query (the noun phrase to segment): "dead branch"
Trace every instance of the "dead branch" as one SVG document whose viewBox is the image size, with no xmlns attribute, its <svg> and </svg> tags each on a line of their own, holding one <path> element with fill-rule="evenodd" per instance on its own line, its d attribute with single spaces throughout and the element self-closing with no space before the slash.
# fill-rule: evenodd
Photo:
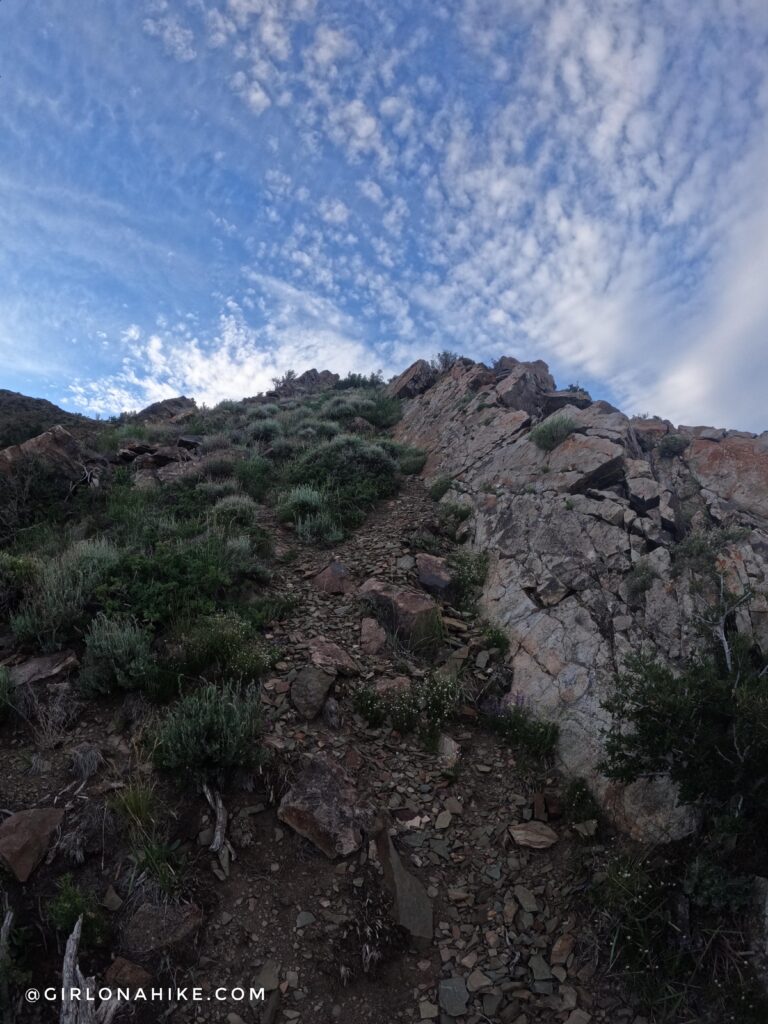
<svg viewBox="0 0 768 1024">
<path fill-rule="evenodd" d="M 212 791 L 208 784 L 203 784 L 203 790 L 204 794 L 210 806 L 215 814 L 215 821 L 214 836 L 209 848 L 210 852 L 217 852 L 221 850 L 224 843 L 228 817 L 227 812 L 220 794 L 217 789 Z"/>
</svg>

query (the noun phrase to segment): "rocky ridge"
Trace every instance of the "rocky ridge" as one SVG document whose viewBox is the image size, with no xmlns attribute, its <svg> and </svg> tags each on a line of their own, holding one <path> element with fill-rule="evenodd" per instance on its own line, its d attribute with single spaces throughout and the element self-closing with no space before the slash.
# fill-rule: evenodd
<svg viewBox="0 0 768 1024">
<path fill-rule="evenodd" d="M 626 789 L 609 783 L 597 771 L 606 716 L 601 704 L 626 656 L 640 650 L 674 664 L 689 656 L 697 641 L 696 619 L 710 595 L 692 569 L 676 557 L 676 544 L 690 532 L 715 527 L 731 532 L 718 555 L 719 569 L 733 591 L 751 590 L 751 602 L 738 609 L 739 627 L 754 634 L 764 651 L 768 645 L 768 436 L 708 427 L 676 426 L 659 418 L 630 418 L 606 402 L 592 400 L 582 391 L 558 391 L 545 363 L 503 358 L 494 369 L 462 358 L 439 377 L 423 362 L 415 364 L 389 385 L 390 394 L 405 397 L 405 410 L 395 436 L 430 452 L 424 475 L 428 482 L 447 475 L 452 485 L 443 502 L 457 501 L 471 507 L 471 545 L 492 555 L 483 600 L 484 612 L 510 636 L 511 700 L 525 700 L 536 714 L 556 721 L 560 728 L 559 758 L 567 773 L 586 779 L 620 826 L 637 837 L 666 840 L 689 832 L 693 821 L 662 782 L 638 783 Z M 573 425 L 570 434 L 549 453 L 532 441 L 531 429 L 564 417 Z"/>
</svg>

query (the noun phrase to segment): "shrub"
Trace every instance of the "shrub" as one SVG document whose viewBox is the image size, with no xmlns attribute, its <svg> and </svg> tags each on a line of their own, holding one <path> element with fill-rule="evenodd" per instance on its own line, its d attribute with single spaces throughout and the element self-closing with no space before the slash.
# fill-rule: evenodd
<svg viewBox="0 0 768 1024">
<path fill-rule="evenodd" d="M 124 789 L 118 791 L 111 802 L 112 807 L 125 819 L 130 830 L 134 832 L 145 832 L 151 829 L 155 821 L 156 803 L 154 786 L 149 782 L 140 779 L 130 782 Z"/>
<path fill-rule="evenodd" d="M 300 425 L 295 432 L 298 436 L 306 440 L 312 440 L 316 439 L 327 440 L 339 434 L 340 430 L 339 424 L 332 420 L 324 420 L 311 418 L 305 420 Z"/>
<path fill-rule="evenodd" d="M 8 716 L 9 712 L 14 709 L 13 692 L 14 688 L 11 682 L 9 670 L 4 667 L 0 667 L 0 722 L 4 721 Z"/>
<path fill-rule="evenodd" d="M 459 526 L 470 516 L 472 511 L 470 506 L 453 502 L 442 502 L 438 505 L 436 518 L 437 520 L 436 526 L 440 532 L 451 539 L 455 539 Z"/>
<path fill-rule="evenodd" d="M 482 707 L 482 720 L 488 728 L 523 753 L 538 759 L 553 756 L 560 731 L 555 723 L 535 719 L 522 701 L 510 705 L 497 700 L 487 700 Z"/>
<path fill-rule="evenodd" d="M 4 618 L 11 612 L 17 608 L 26 590 L 32 587 L 40 568 L 40 563 L 38 559 L 28 555 L 15 555 L 5 552 L 0 552 L 0 617 Z"/>
<path fill-rule="evenodd" d="M 483 629 L 483 636 L 485 641 L 490 648 L 494 648 L 498 650 L 503 657 L 510 649 L 510 641 L 506 632 L 499 627 L 486 623 Z"/>
<path fill-rule="evenodd" d="M 21 528 L 27 529 L 32 524 L 43 522 L 57 523 L 62 521 L 70 510 L 66 500 L 70 494 L 71 484 L 69 479 L 44 460 L 31 457 L 18 461 L 11 472 L 0 474 L 0 545 L 14 543 Z"/>
<path fill-rule="evenodd" d="M 266 404 L 255 405 L 249 408 L 247 414 L 249 420 L 257 420 L 270 419 L 276 416 L 279 412 L 279 406 L 274 403 L 264 403 Z"/>
<path fill-rule="evenodd" d="M 435 501 L 439 501 L 448 491 L 452 485 L 452 480 L 450 476 L 442 475 L 433 482 L 428 489 L 429 496 Z"/>
<path fill-rule="evenodd" d="M 368 442 L 356 436 L 341 435 L 318 446 L 298 459 L 293 474 L 296 482 L 312 483 L 323 486 L 331 486 L 374 498 L 391 495 L 396 490 L 398 470 L 395 460 L 378 445 Z"/>
<path fill-rule="evenodd" d="M 221 595 L 237 581 L 258 572 L 259 566 L 248 538 L 227 536 L 215 530 L 209 530 L 206 534 L 183 543 L 173 540 L 157 544 L 151 554 L 140 552 L 124 552 L 97 591 L 105 611 L 117 614 L 133 614 L 139 621 L 161 623 L 169 620 L 180 613 L 191 616 L 213 612 Z"/>
<path fill-rule="evenodd" d="M 192 675 L 213 673 L 217 676 L 252 681 L 259 679 L 274 663 L 276 656 L 275 651 L 254 634 L 253 626 L 234 612 L 221 612 L 195 620 L 185 633 L 181 641 L 183 670 Z"/>
<path fill-rule="evenodd" d="M 310 513 L 297 519 L 296 530 L 298 537 L 305 543 L 329 546 L 339 542 L 344 538 L 343 526 L 337 517 L 328 509 L 322 509 L 315 513 Z"/>
<path fill-rule="evenodd" d="M 704 575 L 716 576 L 716 562 L 718 557 L 727 546 L 744 538 L 746 531 L 739 529 L 713 528 L 714 529 L 695 531 L 682 540 L 672 549 L 673 563 L 673 575 L 678 575 L 684 569 Z"/>
<path fill-rule="evenodd" d="M 355 693 L 355 707 L 371 726 L 378 727 L 388 718 L 394 729 L 403 734 L 416 731 L 422 740 L 429 744 L 433 743 L 455 712 L 459 700 L 460 692 L 458 683 L 453 677 L 436 671 L 420 680 L 415 680 L 409 689 L 393 694 L 382 696 L 370 687 L 363 686 Z"/>
<path fill-rule="evenodd" d="M 300 438 L 294 437 L 285 437 L 281 436 L 275 438 L 270 446 L 267 454 L 272 462 L 283 463 L 290 461 L 306 450 L 306 444 Z"/>
<path fill-rule="evenodd" d="M 550 452 L 560 445 L 577 427 L 577 423 L 567 416 L 559 415 L 548 419 L 531 429 L 529 436 L 531 441 L 543 451 Z"/>
<path fill-rule="evenodd" d="M 226 450 L 232 447 L 232 443 L 230 438 L 226 433 L 220 432 L 204 436 L 200 445 L 200 452 L 205 455 Z"/>
<path fill-rule="evenodd" d="M 690 440 L 681 434 L 670 433 L 665 435 L 660 441 L 656 449 L 660 458 L 670 458 L 681 455 L 689 445 Z"/>
<path fill-rule="evenodd" d="M 151 634 L 132 619 L 110 619 L 101 612 L 91 623 L 85 637 L 86 647 L 79 679 L 79 686 L 87 694 L 99 693 L 106 694 L 119 690 L 133 690 L 142 688 L 151 682 L 155 667 L 155 659 L 151 645 Z"/>
<path fill-rule="evenodd" d="M 378 392 L 372 397 L 370 407 L 359 413 L 378 429 L 386 429 L 396 424 L 402 418 L 402 408 L 399 400 L 386 395 L 382 392 Z"/>
<path fill-rule="evenodd" d="M 226 477 L 222 479 L 213 481 L 202 481 L 196 484 L 196 490 L 204 495 L 207 499 L 215 501 L 222 497 L 229 495 L 236 494 L 240 491 L 240 484 L 235 477 Z"/>
<path fill-rule="evenodd" d="M 93 896 L 85 892 L 74 883 L 72 876 L 68 874 L 57 880 L 57 892 L 48 905 L 48 918 L 52 926 L 63 940 L 68 938 L 78 920 L 82 916 L 81 944 L 85 947 L 100 946 L 109 939 L 109 927 Z"/>
<path fill-rule="evenodd" d="M 427 455 L 423 450 L 394 441 L 390 439 L 385 438 L 377 441 L 377 444 L 387 452 L 397 461 L 400 472 L 406 475 L 414 475 L 420 473 L 426 463 Z"/>
<path fill-rule="evenodd" d="M 470 610 L 475 606 L 477 596 L 483 585 L 487 576 L 489 565 L 489 557 L 487 553 L 465 552 L 458 552 L 449 560 L 453 578 L 452 589 L 454 596 L 454 601 L 459 608 Z"/>
<path fill-rule="evenodd" d="M 765 667 L 746 637 L 722 635 L 719 648 L 707 641 L 703 652 L 686 663 L 677 674 L 657 661 L 638 656 L 628 659 L 624 672 L 618 677 L 614 692 L 604 705 L 614 718 L 605 738 L 605 759 L 602 768 L 609 777 L 628 784 L 642 777 L 669 775 L 679 788 L 682 801 L 699 803 L 711 815 L 734 814 L 748 823 L 766 818 L 765 803 L 768 792 L 768 694 Z M 715 624 L 714 631 L 722 630 L 722 622 Z"/>
<path fill-rule="evenodd" d="M 743 910 L 744 885 L 733 888 L 719 871 L 686 871 L 674 857 L 644 853 L 614 857 L 592 896 L 607 931 L 605 944 L 611 951 L 610 968 L 616 968 L 646 1013 L 661 1021 L 699 1021 L 703 1024 L 720 1024 L 725 1021 L 741 1024 L 759 1024 L 766 1019 L 768 1003 L 742 951 L 749 945 L 735 911 Z M 729 906 L 725 902 L 730 891 L 737 901 Z M 704 904 L 697 903 L 697 892 L 702 894 Z M 725 908 L 714 913 L 714 904 Z"/>
<path fill-rule="evenodd" d="M 282 433 L 282 427 L 280 422 L 276 419 L 268 419 L 255 420 L 250 427 L 250 435 L 253 440 L 261 442 L 269 442 L 273 440 Z"/>
<path fill-rule="evenodd" d="M 366 389 L 371 388 L 371 389 L 380 388 L 383 384 L 382 374 L 380 370 L 367 375 L 352 372 L 348 372 L 345 378 L 341 379 L 333 385 L 334 390 Z"/>
<path fill-rule="evenodd" d="M 275 621 L 279 621 L 285 618 L 299 603 L 299 598 L 291 594 L 270 593 L 256 598 L 250 602 L 245 611 L 249 621 L 258 629 Z"/>
<path fill-rule="evenodd" d="M 630 602 L 635 602 L 647 592 L 653 584 L 653 580 L 657 577 L 657 573 L 647 561 L 642 559 L 636 562 L 625 578 L 625 585 Z"/>
<path fill-rule="evenodd" d="M 212 521 L 217 525 L 227 528 L 236 526 L 247 528 L 254 526 L 260 517 L 259 507 L 249 495 L 234 494 L 220 498 L 210 513 Z"/>
<path fill-rule="evenodd" d="M 261 701 L 257 688 L 241 689 L 232 684 L 221 686 L 207 684 L 194 693 L 184 696 L 159 725 L 154 738 L 153 761 L 159 769 L 173 773 L 179 778 L 200 782 L 230 776 L 235 770 L 254 770 L 261 761 Z"/>
<path fill-rule="evenodd" d="M 24 642 L 35 642 L 46 652 L 53 651 L 63 644 L 82 619 L 86 603 L 90 600 L 97 586 L 117 564 L 120 554 L 107 540 L 97 539 L 75 542 L 60 556 L 45 563 L 38 574 L 33 589 L 20 606 L 18 612 L 11 616 L 11 626 L 17 637 Z"/>
<path fill-rule="evenodd" d="M 269 460 L 257 455 L 252 455 L 251 457 L 237 463 L 234 470 L 236 478 L 245 493 L 254 500 L 259 501 L 263 500 L 269 489 L 274 470 Z"/>
<path fill-rule="evenodd" d="M 279 520 L 284 522 L 289 521 L 295 523 L 301 518 L 317 513 L 322 509 L 327 507 L 328 501 L 327 493 L 320 488 L 304 484 L 300 484 L 285 492 L 279 497 L 276 508 L 277 516 Z"/>
<path fill-rule="evenodd" d="M 458 354 L 447 349 L 436 354 L 430 362 L 432 369 L 437 373 L 446 373 L 460 358 Z"/>
</svg>

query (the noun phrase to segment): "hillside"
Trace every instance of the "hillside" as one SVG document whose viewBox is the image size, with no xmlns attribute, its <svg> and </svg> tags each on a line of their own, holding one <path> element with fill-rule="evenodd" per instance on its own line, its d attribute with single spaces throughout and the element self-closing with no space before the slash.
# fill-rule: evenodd
<svg viewBox="0 0 768 1024">
<path fill-rule="evenodd" d="M 33 398 L 5 389 L 0 389 L 0 448 L 20 443 L 40 434 L 58 424 L 76 432 L 93 426 L 96 422 L 84 416 L 66 412 L 45 399 Z"/>
<path fill-rule="evenodd" d="M 545 364 L 505 359 L 490 367 L 469 360 L 417 363 L 385 388 L 377 378 L 291 375 L 274 393 L 204 409 L 181 397 L 105 426 L 94 451 L 60 430 L 0 458 L 0 809 L 0 860 L 8 909 L 0 1005 L 17 1021 L 58 1019 L 58 1006 L 26 1006 L 20 993 L 43 978 L 60 984 L 65 941 L 75 931 L 83 973 L 111 986 L 200 985 L 207 1005 L 135 1002 L 137 1021 L 314 1021 L 563 1024 L 764 1021 L 762 935 L 753 902 L 768 868 L 762 841 L 768 707 L 762 696 L 767 648 L 768 459 L 766 437 L 632 418 L 578 390 L 558 391 Z M 242 984 L 264 990 L 264 1000 L 232 994 Z M 229 998 L 206 1000 L 221 985 Z"/>
</svg>

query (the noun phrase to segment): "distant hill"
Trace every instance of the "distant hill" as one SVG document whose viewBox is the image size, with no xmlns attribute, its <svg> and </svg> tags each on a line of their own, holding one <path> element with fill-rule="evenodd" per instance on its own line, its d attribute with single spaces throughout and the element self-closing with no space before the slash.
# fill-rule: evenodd
<svg viewBox="0 0 768 1024">
<path fill-rule="evenodd" d="M 23 442 L 59 424 L 74 432 L 93 427 L 97 422 L 85 416 L 68 412 L 45 399 L 34 398 L 4 389 L 0 389 L 0 448 Z"/>
</svg>

